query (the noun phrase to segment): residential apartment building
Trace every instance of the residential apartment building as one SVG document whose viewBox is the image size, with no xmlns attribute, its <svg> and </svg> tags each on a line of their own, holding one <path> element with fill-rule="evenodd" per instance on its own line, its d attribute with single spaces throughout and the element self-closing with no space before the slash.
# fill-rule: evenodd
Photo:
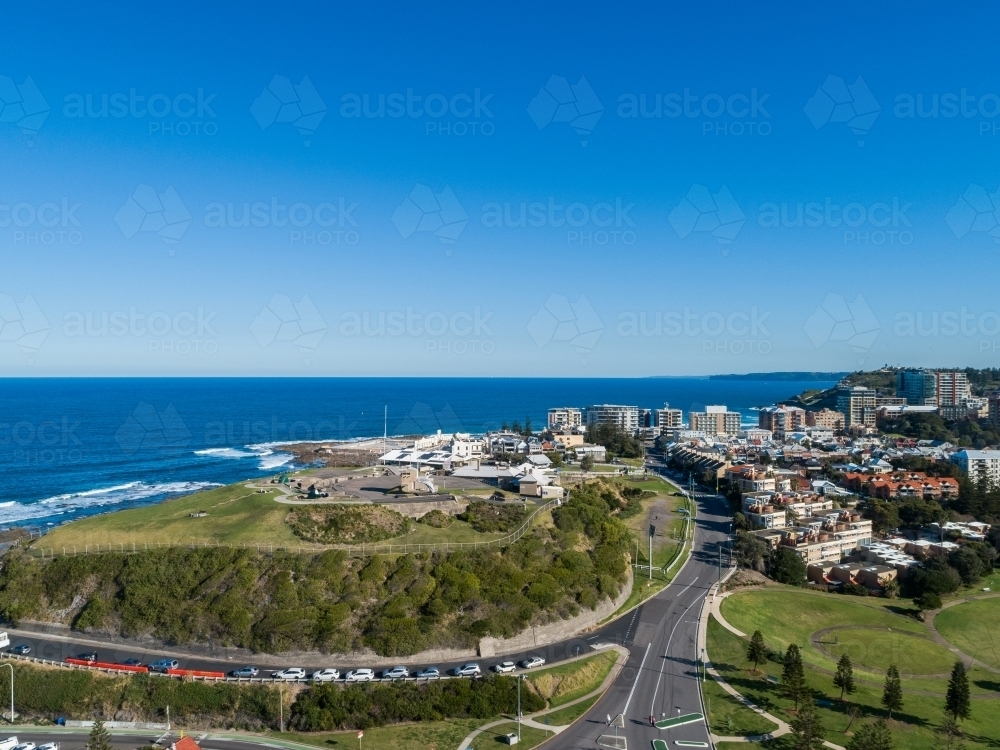
<svg viewBox="0 0 1000 750">
<path fill-rule="evenodd" d="M 636 406 L 630 406 L 607 404 L 588 406 L 585 410 L 584 418 L 587 427 L 599 425 L 612 425 L 630 434 L 634 434 L 640 427 L 640 409 Z"/>
<path fill-rule="evenodd" d="M 669 403 L 665 403 L 663 409 L 655 409 L 655 420 L 656 426 L 660 428 L 660 433 L 663 434 L 664 430 L 683 428 L 682 410 L 678 409 L 670 408 Z"/>
<path fill-rule="evenodd" d="M 896 373 L 896 395 L 905 398 L 907 405 L 957 407 L 972 395 L 967 376 L 964 372 L 922 370 L 901 370 Z"/>
<path fill-rule="evenodd" d="M 792 406 L 774 406 L 762 408 L 758 413 L 758 426 L 780 436 L 786 433 L 802 430 L 807 424 L 806 410 Z"/>
<path fill-rule="evenodd" d="M 844 415 L 845 427 L 850 428 L 855 426 L 876 427 L 876 392 L 872 389 L 862 386 L 854 386 L 852 387 L 840 387 L 837 391 L 837 411 Z"/>
<path fill-rule="evenodd" d="M 1000 486 L 1000 450 L 961 450 L 951 455 L 951 461 L 960 467 L 969 477 L 972 482 L 989 484 L 995 486 Z"/>
<path fill-rule="evenodd" d="M 731 412 L 723 405 L 706 406 L 704 412 L 689 412 L 689 429 L 696 431 L 702 431 L 707 435 L 713 436 L 724 435 L 737 435 L 741 428 L 741 414 L 737 412 Z"/>
<path fill-rule="evenodd" d="M 872 539 L 872 521 L 862 518 L 856 510 L 835 509 L 828 511 L 822 511 L 811 517 L 800 520 L 800 525 L 793 528 L 764 530 L 754 533 L 775 548 L 785 546 L 796 552 L 807 565 L 827 561 L 838 562 L 848 555 L 852 555 L 864 545 L 870 544 Z"/>
<path fill-rule="evenodd" d="M 988 400 L 988 416 L 994 426 L 1000 426 L 1000 392 L 996 392 L 989 395 Z"/>
<path fill-rule="evenodd" d="M 548 417 L 547 426 L 550 428 L 571 428 L 581 426 L 583 422 L 582 412 L 581 409 L 573 407 L 558 407 L 548 409 Z"/>
<path fill-rule="evenodd" d="M 806 414 L 806 422 L 807 426 L 813 426 L 838 431 L 845 429 L 845 417 L 841 412 L 825 408 L 818 411 L 808 411 Z"/>
</svg>

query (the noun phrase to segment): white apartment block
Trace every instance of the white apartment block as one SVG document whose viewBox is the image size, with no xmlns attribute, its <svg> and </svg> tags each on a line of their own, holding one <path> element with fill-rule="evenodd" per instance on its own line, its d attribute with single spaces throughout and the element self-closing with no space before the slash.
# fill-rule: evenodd
<svg viewBox="0 0 1000 750">
<path fill-rule="evenodd" d="M 669 404 L 665 403 L 663 409 L 655 409 L 655 424 L 659 429 L 661 435 L 665 430 L 682 428 L 683 424 L 682 409 L 670 408 Z"/>
<path fill-rule="evenodd" d="M 961 450 L 951 455 L 951 461 L 960 467 L 969 477 L 973 483 L 983 483 L 995 486 L 1000 486 L 1000 450 Z"/>
<path fill-rule="evenodd" d="M 636 433 L 640 427 L 640 409 L 636 406 L 631 406 L 607 404 L 588 406 L 585 411 L 586 424 L 588 428 L 595 425 L 614 425 L 619 429 L 632 434 Z"/>
<path fill-rule="evenodd" d="M 707 435 L 713 436 L 724 435 L 737 435 L 741 430 L 741 414 L 737 412 L 731 412 L 723 405 L 706 406 L 704 412 L 689 412 L 689 429 L 693 431 L 702 431 Z"/>
<path fill-rule="evenodd" d="M 550 428 L 560 427 L 571 428 L 581 426 L 583 422 L 583 418 L 581 409 L 573 407 L 558 407 L 548 409 L 548 415 L 547 426 Z"/>
</svg>

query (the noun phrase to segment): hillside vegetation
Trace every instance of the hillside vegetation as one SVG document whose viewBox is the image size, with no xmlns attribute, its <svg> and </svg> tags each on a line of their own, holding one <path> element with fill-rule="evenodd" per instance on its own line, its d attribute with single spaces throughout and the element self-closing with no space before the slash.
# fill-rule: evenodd
<svg viewBox="0 0 1000 750">
<path fill-rule="evenodd" d="M 66 623 L 77 629 L 133 637 L 150 637 L 173 644 L 208 641 L 273 653 L 297 649 L 341 652 L 369 648 L 383 655 L 407 655 L 432 647 L 471 647 L 482 636 L 510 637 L 530 625 L 570 617 L 619 593 L 627 578 L 630 534 L 617 516 L 628 503 L 613 493 L 582 486 L 568 503 L 551 511 L 551 525 L 542 518 L 523 538 L 507 547 L 395 556 L 349 557 L 340 550 L 306 554 L 258 554 L 255 550 L 218 548 L 152 550 L 135 554 L 107 554 L 39 560 L 23 552 L 10 553 L 0 565 L 0 617 L 15 623 L 24 619 Z"/>
</svg>

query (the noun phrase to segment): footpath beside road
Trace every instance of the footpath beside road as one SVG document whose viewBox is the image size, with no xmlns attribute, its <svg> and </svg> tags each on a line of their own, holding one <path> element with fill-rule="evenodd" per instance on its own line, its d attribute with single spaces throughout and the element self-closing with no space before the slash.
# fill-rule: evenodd
<svg viewBox="0 0 1000 750">
<path fill-rule="evenodd" d="M 561 705 L 545 709 L 522 717 L 521 721 L 522 725 L 545 731 L 552 731 L 554 736 L 569 728 L 574 722 L 560 726 L 552 726 L 536 720 L 547 715 L 581 703 L 603 694 L 614 681 L 626 662 L 630 653 L 628 649 L 617 645 L 612 645 L 607 649 L 617 651 L 619 655 L 614 665 L 598 688 L 585 695 Z M 517 720 L 516 716 L 512 718 L 503 718 L 489 722 L 470 733 L 459 746 L 458 750 L 467 750 L 476 737 L 494 727 Z M 590 658 L 595 654 L 591 653 L 568 660 L 564 663 Z M 576 720 L 582 718 L 584 714 Z"/>
</svg>

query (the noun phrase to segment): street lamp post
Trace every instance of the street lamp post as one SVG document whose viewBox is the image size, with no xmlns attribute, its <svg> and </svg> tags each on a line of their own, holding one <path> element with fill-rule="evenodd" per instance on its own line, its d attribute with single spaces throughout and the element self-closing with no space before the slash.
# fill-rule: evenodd
<svg viewBox="0 0 1000 750">
<path fill-rule="evenodd" d="M 14 671 L 12 662 L 6 664 L 0 665 L 0 668 L 5 667 L 9 667 L 11 671 L 11 710 L 10 719 L 12 726 L 14 723 Z"/>
<path fill-rule="evenodd" d="M 521 683 L 523 675 L 519 673 L 517 683 L 517 697 L 518 703 L 517 707 L 518 729 L 518 743 L 521 739 Z"/>
</svg>

